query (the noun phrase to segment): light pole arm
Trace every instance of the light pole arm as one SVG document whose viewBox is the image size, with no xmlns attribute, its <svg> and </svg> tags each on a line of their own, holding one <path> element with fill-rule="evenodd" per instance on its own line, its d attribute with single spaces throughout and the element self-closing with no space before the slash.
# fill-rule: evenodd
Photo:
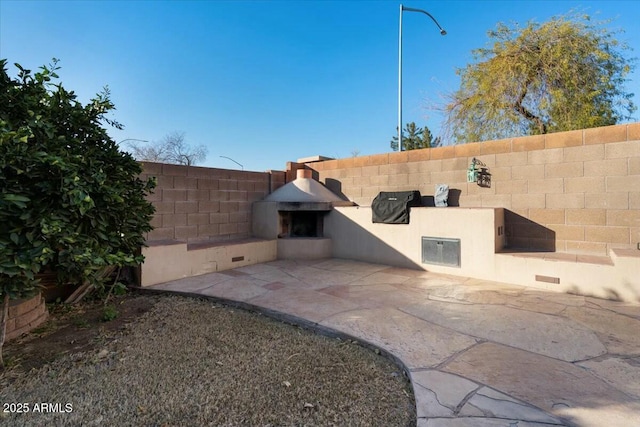
<svg viewBox="0 0 640 427">
<path fill-rule="evenodd" d="M 445 30 L 444 30 L 433 16 L 428 12 L 424 10 L 415 8 L 405 7 L 401 5 L 401 11 L 405 11 L 418 12 L 423 13 L 430 17 L 437 26 L 439 28 L 440 32 L 443 36 L 447 34 Z"/>
<path fill-rule="evenodd" d="M 118 145 L 124 142 L 131 141 L 145 142 L 145 143 L 150 141 L 146 140 L 145 140 L 133 138 L 129 138 L 122 140 L 118 142 L 117 141 L 117 146 Z"/>
<path fill-rule="evenodd" d="M 239 163 L 231 158 L 226 156 L 219 156 L 219 157 L 227 159 L 235 163 L 240 166 L 242 170 L 244 170 L 243 165 Z"/>
</svg>

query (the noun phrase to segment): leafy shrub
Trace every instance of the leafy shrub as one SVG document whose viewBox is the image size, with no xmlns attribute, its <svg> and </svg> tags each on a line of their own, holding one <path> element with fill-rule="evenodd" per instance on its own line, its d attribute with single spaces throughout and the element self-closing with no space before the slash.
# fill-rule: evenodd
<svg viewBox="0 0 640 427">
<path fill-rule="evenodd" d="M 36 274 L 48 267 L 57 272 L 59 281 L 103 285 L 101 271 L 107 266 L 121 267 L 140 264 L 144 259 L 138 251 L 144 243 L 144 233 L 151 230 L 150 222 L 155 208 L 144 198 L 154 187 L 153 180 L 140 180 L 141 166 L 130 154 L 121 151 L 107 133 L 102 124 L 123 127 L 105 116 L 114 108 L 107 88 L 86 105 L 79 102 L 75 94 L 56 83 L 57 59 L 51 65 L 41 67 L 35 74 L 17 64 L 18 74 L 14 80 L 7 75 L 6 60 L 0 62 L 0 297 L 20 298 L 32 295 L 37 289 Z"/>
<path fill-rule="evenodd" d="M 103 322 L 107 322 L 113 320 L 117 318 L 119 314 L 115 306 L 110 304 L 104 307 L 103 310 L 102 320 Z"/>
</svg>

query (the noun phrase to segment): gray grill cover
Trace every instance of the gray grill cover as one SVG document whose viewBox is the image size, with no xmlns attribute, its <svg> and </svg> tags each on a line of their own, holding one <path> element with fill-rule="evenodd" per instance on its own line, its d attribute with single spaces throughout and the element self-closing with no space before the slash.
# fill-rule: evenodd
<svg viewBox="0 0 640 427">
<path fill-rule="evenodd" d="M 421 196 L 419 191 L 415 190 L 414 191 L 396 192 L 380 192 L 372 202 L 372 223 L 400 224 L 409 224 L 409 207 L 414 206 L 414 207 L 421 206 Z"/>
</svg>

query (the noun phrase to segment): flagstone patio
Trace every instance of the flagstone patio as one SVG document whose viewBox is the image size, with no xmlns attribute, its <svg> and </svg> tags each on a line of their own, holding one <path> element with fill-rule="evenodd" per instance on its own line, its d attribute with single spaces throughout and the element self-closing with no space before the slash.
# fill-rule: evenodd
<svg viewBox="0 0 640 427">
<path fill-rule="evenodd" d="M 280 260 L 158 284 L 144 289 L 160 292 L 175 292 L 225 300 L 326 331 L 347 335 L 383 350 L 403 365 L 411 379 L 416 399 L 418 426 L 567 426 L 640 425 L 640 306 L 588 297 L 549 292 L 513 285 L 339 259 L 308 261 Z"/>
</svg>

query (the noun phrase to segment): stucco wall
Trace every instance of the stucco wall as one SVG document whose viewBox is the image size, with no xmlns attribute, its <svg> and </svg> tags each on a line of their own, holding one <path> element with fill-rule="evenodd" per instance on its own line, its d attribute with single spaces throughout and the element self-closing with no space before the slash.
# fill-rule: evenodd
<svg viewBox="0 0 640 427">
<path fill-rule="evenodd" d="M 176 242 L 172 244 L 151 244 L 147 247 L 142 248 L 142 253 L 145 257 L 145 261 L 141 267 L 141 286 L 147 286 L 179 279 L 232 269 L 250 265 L 272 261 L 277 258 L 277 244 L 276 240 L 244 239 L 226 243 L 220 243 L 204 245 L 189 245 L 185 243 Z"/>
<path fill-rule="evenodd" d="M 526 253 L 503 251 L 504 237 L 502 230 L 505 209 L 444 207 L 440 208 L 411 208 L 411 219 L 409 224 L 388 224 L 372 223 L 371 207 L 337 207 L 326 217 L 324 234 L 332 240 L 332 256 L 453 275 L 494 282 L 504 282 L 535 288 L 573 293 L 636 303 L 640 302 L 640 251 L 627 249 L 615 249 L 611 251 L 611 257 L 557 253 Z M 440 239 L 460 239 L 460 266 L 441 265 L 422 261 L 422 236 Z"/>
<path fill-rule="evenodd" d="M 503 209 L 469 208 L 410 208 L 410 224 L 392 224 L 372 223 L 372 212 L 370 207 L 335 207 L 325 219 L 325 236 L 332 240 L 332 256 L 337 257 L 410 268 L 426 269 L 430 271 L 453 274 L 470 277 L 490 277 L 494 253 L 502 247 L 504 236 L 497 231 L 503 224 Z M 461 266 L 457 267 L 448 267 L 422 263 L 421 236 L 437 238 L 447 238 L 460 239 Z"/>
<path fill-rule="evenodd" d="M 629 124 L 444 147 L 317 162 L 306 164 L 327 187 L 362 206 L 368 206 L 380 191 L 420 190 L 423 195 L 433 195 L 437 184 L 448 184 L 451 190 L 450 201 L 461 207 L 505 207 L 505 223 L 508 245 L 515 248 L 552 250 L 563 252 L 607 255 L 612 248 L 636 249 L 640 241 L 640 123 Z M 466 170 L 474 156 L 489 166 L 493 184 L 489 188 L 482 188 L 475 184 L 466 182 Z M 294 163 L 290 167 L 305 167 Z"/>
<path fill-rule="evenodd" d="M 155 176 L 157 181 L 157 189 L 147 198 L 155 205 L 156 211 L 152 224 L 155 228 L 146 236 L 149 242 L 168 240 L 185 242 L 222 241 L 243 239 L 251 236 L 251 203 L 261 199 L 284 184 L 284 171 L 254 172 L 220 169 L 144 162 L 142 177 Z"/>
</svg>

